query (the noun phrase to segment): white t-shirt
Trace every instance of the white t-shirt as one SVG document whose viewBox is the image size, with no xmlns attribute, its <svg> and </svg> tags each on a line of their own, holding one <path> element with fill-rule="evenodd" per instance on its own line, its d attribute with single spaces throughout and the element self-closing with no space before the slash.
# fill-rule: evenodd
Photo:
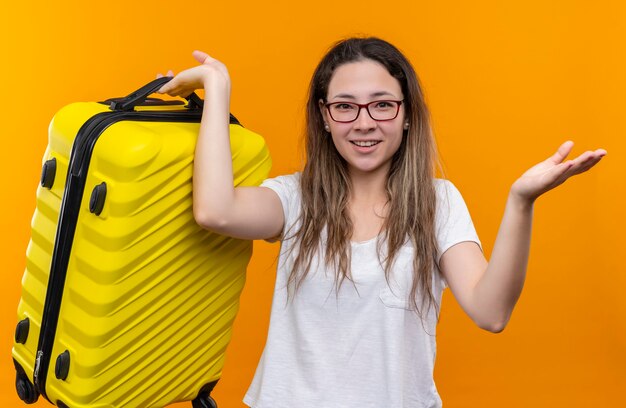
<svg viewBox="0 0 626 408">
<path fill-rule="evenodd" d="M 295 257 L 290 250 L 293 239 L 282 240 L 267 341 L 252 383 L 244 399 L 245 404 L 255 408 L 394 408 L 442 407 L 433 379 L 433 373 L 436 350 L 435 335 L 437 317 L 433 307 L 423 324 L 414 311 L 409 310 L 408 296 L 412 277 L 413 247 L 408 245 L 399 250 L 389 285 L 385 280 L 383 267 L 379 263 L 375 239 L 351 244 L 352 256 L 351 271 L 354 282 L 344 281 L 337 293 L 335 286 L 335 270 L 325 268 L 323 258 L 314 259 L 309 274 L 295 294 L 288 299 L 286 285 Z M 457 243 L 470 240 L 480 244 L 467 208 L 458 190 L 448 181 L 436 179 L 437 200 L 436 235 L 441 254 Z M 262 185 L 277 192 L 283 206 L 286 232 L 295 223 L 301 210 L 301 198 L 298 173 L 266 180 Z M 441 303 L 441 295 L 447 283 L 435 272 L 432 289 L 437 304 Z"/>
</svg>

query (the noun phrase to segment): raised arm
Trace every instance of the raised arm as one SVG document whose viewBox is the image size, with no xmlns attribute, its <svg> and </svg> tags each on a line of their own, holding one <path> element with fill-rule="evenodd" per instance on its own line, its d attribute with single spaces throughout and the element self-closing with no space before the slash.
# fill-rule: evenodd
<svg viewBox="0 0 626 408">
<path fill-rule="evenodd" d="M 455 297 L 463 309 L 481 328 L 494 332 L 501 332 L 508 322 L 514 307 L 521 293 L 525 279 L 529 253 L 534 201 L 542 194 L 560 185 L 570 177 L 588 170 L 600 161 L 607 151 L 601 149 L 585 152 L 575 159 L 565 161 L 573 146 L 573 142 L 565 142 L 553 156 L 531 168 L 518 179 L 511 187 L 504 214 L 492 253 L 491 260 L 487 262 L 476 243 L 466 242 L 455 245 L 443 254 L 440 261 L 440 268 Z"/>
<path fill-rule="evenodd" d="M 159 92 L 184 97 L 201 88 L 205 89 L 205 100 L 202 119 L 194 159 L 193 188 L 193 210 L 196 221 L 203 227 L 218 233 L 242 239 L 265 239 L 278 237 L 283 229 L 284 219 L 281 202 L 277 194 L 270 189 L 261 187 L 234 187 L 229 127 L 230 90 L 231 86 L 229 74 L 225 65 L 203 52 L 194 51 L 193 56 L 202 64 L 181 72 L 161 88 Z"/>
</svg>

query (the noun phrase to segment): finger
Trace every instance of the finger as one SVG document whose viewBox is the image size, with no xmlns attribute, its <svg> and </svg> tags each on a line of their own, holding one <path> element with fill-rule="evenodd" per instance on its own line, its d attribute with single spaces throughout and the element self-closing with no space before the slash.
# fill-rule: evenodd
<svg viewBox="0 0 626 408">
<path fill-rule="evenodd" d="M 178 96 L 185 97 L 192 93 L 192 91 L 190 91 L 178 85 L 169 86 L 170 84 L 168 83 L 161 88 L 164 92 L 171 96 Z"/>
<path fill-rule="evenodd" d="M 550 175 L 549 179 L 551 183 L 555 183 L 555 182 L 559 184 L 569 177 L 569 173 L 574 166 L 573 160 L 568 160 L 557 165 L 550 171 Z"/>
<path fill-rule="evenodd" d="M 156 78 L 158 79 L 163 77 L 163 74 L 159 73 L 157 73 Z"/>
<path fill-rule="evenodd" d="M 213 59 L 206 53 L 202 51 L 196 50 L 192 52 L 193 57 L 199 62 L 202 63 L 208 62 Z"/>
<path fill-rule="evenodd" d="M 175 80 L 171 80 L 165 84 L 158 90 L 155 92 L 161 94 L 166 93 L 175 96 L 175 89 L 176 83 L 173 81 Z"/>
<path fill-rule="evenodd" d="M 560 146 L 555 154 L 548 159 L 550 161 L 554 163 L 554 164 L 558 164 L 562 162 L 568 156 L 572 149 L 574 144 L 572 141 L 566 141 Z"/>
<path fill-rule="evenodd" d="M 585 172 L 589 170 L 597 164 L 601 159 L 601 157 L 597 157 L 587 161 L 588 162 L 583 163 L 580 167 L 576 172 L 576 174 L 579 174 Z"/>
<path fill-rule="evenodd" d="M 582 166 L 596 158 L 600 158 L 603 157 L 599 154 L 595 152 L 590 151 L 586 151 L 577 158 L 574 161 L 576 166 Z"/>
<path fill-rule="evenodd" d="M 594 156 L 594 152 L 590 151 L 585 151 L 576 158 L 573 160 L 577 163 L 581 163 L 588 160 Z"/>
<path fill-rule="evenodd" d="M 573 173 L 572 175 L 577 174 L 579 174 L 587 171 L 593 167 L 601 160 L 603 156 L 601 155 L 593 155 L 588 158 L 579 164 L 576 168 L 572 169 Z"/>
<path fill-rule="evenodd" d="M 573 161 L 569 160 L 559 164 L 554 167 L 550 170 L 549 175 L 546 179 L 547 187 L 548 185 L 546 192 L 560 185 L 565 182 L 568 178 L 572 176 L 571 172 L 570 172 L 573 166 Z"/>
<path fill-rule="evenodd" d="M 168 70 L 167 74 L 166 75 L 166 76 L 173 77 L 174 75 L 173 71 L 172 70 Z"/>
<path fill-rule="evenodd" d="M 584 164 L 588 162 L 597 158 L 601 158 L 605 156 L 607 152 L 603 149 L 598 149 L 594 151 L 587 151 L 578 156 L 577 158 L 573 159 L 575 166 L 577 166 L 580 164 Z"/>
<path fill-rule="evenodd" d="M 597 164 L 601 160 L 604 155 L 604 152 L 598 153 L 589 151 L 584 153 L 580 156 L 574 160 L 571 159 L 572 165 L 567 171 L 564 175 L 564 180 L 570 177 L 587 171 Z"/>
<path fill-rule="evenodd" d="M 563 183 L 571 177 L 578 174 L 584 173 L 593 167 L 606 155 L 606 151 L 603 149 L 597 149 L 599 150 L 585 152 L 575 159 L 569 160 L 559 164 L 552 169 L 549 180 L 551 180 L 551 189 Z"/>
</svg>

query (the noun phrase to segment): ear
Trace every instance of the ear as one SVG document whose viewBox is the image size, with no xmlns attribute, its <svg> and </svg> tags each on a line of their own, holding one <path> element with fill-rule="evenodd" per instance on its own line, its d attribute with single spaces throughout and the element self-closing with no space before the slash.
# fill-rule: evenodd
<svg viewBox="0 0 626 408">
<path fill-rule="evenodd" d="M 323 100 L 321 98 L 318 102 L 318 104 L 324 123 L 329 123 L 329 120 L 328 113 Z"/>
</svg>

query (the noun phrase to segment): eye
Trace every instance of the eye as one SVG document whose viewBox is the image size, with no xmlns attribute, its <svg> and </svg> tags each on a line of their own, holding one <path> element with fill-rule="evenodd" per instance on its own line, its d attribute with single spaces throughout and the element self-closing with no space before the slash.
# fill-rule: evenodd
<svg viewBox="0 0 626 408">
<path fill-rule="evenodd" d="M 395 103 L 388 101 L 377 101 L 373 103 L 374 108 L 377 109 L 386 109 L 393 108 L 395 107 Z"/>
<path fill-rule="evenodd" d="M 337 104 L 333 104 L 332 107 L 334 110 L 341 111 L 348 111 L 356 109 L 354 108 L 356 107 L 352 104 L 348 103 L 335 103 Z"/>
</svg>

